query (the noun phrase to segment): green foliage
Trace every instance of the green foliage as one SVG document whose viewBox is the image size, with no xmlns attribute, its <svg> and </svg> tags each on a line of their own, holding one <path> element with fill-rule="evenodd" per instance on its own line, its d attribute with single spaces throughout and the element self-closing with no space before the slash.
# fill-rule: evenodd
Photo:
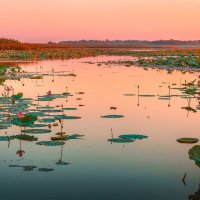
<svg viewBox="0 0 200 200">
<path fill-rule="evenodd" d="M 18 100 L 22 98 L 23 97 L 23 93 L 18 93 L 13 95 L 10 97 L 14 100 Z"/>
<path fill-rule="evenodd" d="M 34 123 L 38 119 L 37 116 L 33 116 L 33 115 L 28 114 L 26 115 L 22 118 L 20 119 L 16 117 L 14 118 L 13 119 L 11 122 L 13 125 L 22 126 L 29 126 Z"/>
</svg>

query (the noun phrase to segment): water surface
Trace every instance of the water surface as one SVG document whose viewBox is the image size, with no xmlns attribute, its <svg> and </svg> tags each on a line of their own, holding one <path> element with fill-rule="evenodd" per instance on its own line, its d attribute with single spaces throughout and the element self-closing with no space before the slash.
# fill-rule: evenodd
<svg viewBox="0 0 200 200">
<path fill-rule="evenodd" d="M 46 199 L 50 200 L 61 199 L 104 199 L 127 200 L 131 199 L 144 200 L 183 200 L 198 190 L 200 182 L 199 167 L 188 157 L 188 151 L 195 144 L 180 144 L 175 141 L 181 137 L 194 137 L 199 138 L 199 126 L 200 112 L 193 113 L 181 108 L 188 106 L 188 98 L 174 97 L 169 100 L 160 100 L 157 95 L 168 95 L 168 85 L 179 87 L 185 80 L 192 81 L 198 77 L 198 73 L 183 73 L 176 71 L 170 73 L 165 70 L 150 69 L 146 70 L 141 67 L 128 67 L 117 65 L 105 65 L 89 64 L 98 62 L 126 58 L 120 57 L 100 57 L 96 58 L 87 58 L 76 60 L 47 60 L 30 63 L 21 63 L 20 65 L 26 71 L 38 73 L 48 74 L 39 80 L 26 79 L 5 81 L 5 84 L 14 88 L 16 92 L 24 92 L 24 97 L 36 99 L 38 95 L 45 95 L 49 89 L 53 93 L 70 92 L 73 96 L 49 102 L 49 106 L 60 106 L 77 108 L 77 110 L 64 111 L 67 115 L 81 116 L 81 119 L 73 120 L 64 120 L 64 129 L 69 135 L 75 133 L 84 135 L 83 139 L 67 141 L 64 146 L 50 147 L 36 145 L 34 142 L 21 141 L 21 147 L 25 152 L 21 158 L 16 153 L 20 148 L 20 140 L 12 140 L 9 146 L 7 141 L 0 142 L 1 198 L 5 200 Z M 106 141 L 111 138 L 111 128 L 113 132 L 113 137 L 128 133 L 145 135 L 149 138 L 125 144 L 113 143 Z M 59 131 L 60 127 L 53 127 L 50 134 L 37 134 L 39 141 L 48 140 Z M 10 135 L 20 134 L 20 127 L 14 126 L 6 130 L 1 130 L 1 136 L 5 135 L 5 131 Z M 117 114 L 124 115 L 124 118 L 112 119 L 101 118 L 101 115 Z M 31 171 L 25 171 L 19 167 L 8 167 L 11 165 L 25 166 L 32 165 L 38 167 Z M 140 94 L 155 94 L 155 97 L 138 97 L 138 84 L 140 88 Z M 71 164 L 62 166 L 56 165 L 62 155 L 62 160 Z M 191 102 L 191 107 L 197 108 L 198 100 L 194 98 Z M 39 168 L 55 169 L 47 172 L 38 171 Z M 186 187 L 181 180 L 187 171 L 186 182 Z M 171 94 L 180 94 L 180 90 L 171 90 Z M 60 76 L 67 73 L 73 73 L 77 76 Z M 40 105 L 47 105 L 48 102 L 39 102 Z M 137 94 L 134 96 L 127 96 L 123 94 Z M 116 107 L 116 110 L 111 110 L 110 107 Z M 77 94 L 82 91 L 85 94 Z M 4 88 L 1 87 L 1 94 Z"/>
</svg>

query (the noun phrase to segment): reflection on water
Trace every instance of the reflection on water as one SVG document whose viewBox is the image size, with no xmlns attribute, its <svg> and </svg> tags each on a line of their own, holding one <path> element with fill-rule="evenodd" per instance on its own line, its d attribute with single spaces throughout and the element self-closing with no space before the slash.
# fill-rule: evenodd
<svg viewBox="0 0 200 200">
<path fill-rule="evenodd" d="M 5 84 L 9 89 L 12 85 L 12 90 L 6 98 L 1 98 L 0 114 L 1 118 L 0 152 L 1 160 L 0 164 L 1 174 L 0 187 L 2 191 L 1 198 L 6 199 L 62 199 L 130 199 L 175 200 L 192 199 L 198 199 L 199 192 L 193 194 L 200 181 L 199 168 L 194 162 L 198 164 L 200 155 L 192 151 L 193 156 L 189 158 L 188 152 L 196 145 L 192 144 L 177 143 L 178 138 L 199 138 L 199 123 L 200 115 L 199 108 L 198 85 L 187 85 L 198 77 L 198 73 L 193 73 L 177 71 L 171 71 L 133 67 L 127 67 L 116 65 L 94 64 L 104 61 L 126 58 L 106 57 L 97 58 L 86 58 L 78 60 L 70 60 L 42 61 L 35 63 L 20 63 L 24 71 L 17 79 L 6 80 Z M 38 116 L 32 123 L 17 119 L 16 114 L 20 112 L 27 116 Z M 23 97 L 14 101 L 9 96 L 23 93 Z M 0 93 L 5 93 L 5 87 L 1 86 Z"/>
</svg>

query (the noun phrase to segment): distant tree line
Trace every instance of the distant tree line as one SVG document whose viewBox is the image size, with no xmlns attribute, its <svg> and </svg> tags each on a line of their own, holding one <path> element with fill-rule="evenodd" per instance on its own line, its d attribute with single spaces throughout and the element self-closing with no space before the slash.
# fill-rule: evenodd
<svg viewBox="0 0 200 200">
<path fill-rule="evenodd" d="M 20 44 L 21 42 L 17 40 L 4 38 L 0 38 L 0 44 Z"/>
<path fill-rule="evenodd" d="M 190 40 L 186 41 L 176 40 L 170 39 L 172 40 L 157 40 L 153 41 L 141 40 L 87 40 L 69 41 L 62 41 L 57 44 L 67 44 L 71 45 L 75 44 L 76 45 L 80 44 L 85 45 L 112 45 L 110 46 L 115 45 L 113 46 L 120 45 L 124 46 L 131 45 L 142 45 L 146 46 L 157 45 L 178 45 L 176 46 L 182 45 L 199 46 L 200 44 L 200 40 Z"/>
</svg>

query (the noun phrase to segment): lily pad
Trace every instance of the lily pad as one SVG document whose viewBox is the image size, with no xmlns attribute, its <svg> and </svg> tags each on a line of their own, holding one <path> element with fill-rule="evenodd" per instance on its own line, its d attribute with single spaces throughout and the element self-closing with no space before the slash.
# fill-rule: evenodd
<svg viewBox="0 0 200 200">
<path fill-rule="evenodd" d="M 47 123 L 51 123 L 56 121 L 56 119 L 54 118 L 42 118 L 44 119 L 40 119 L 39 122 Z"/>
<path fill-rule="evenodd" d="M 108 139 L 109 142 L 120 143 L 128 143 L 136 141 L 134 140 L 127 139 L 119 138 L 111 138 L 113 139 Z"/>
<path fill-rule="evenodd" d="M 25 126 L 27 127 L 36 128 L 47 127 L 47 124 L 31 124 L 29 125 Z"/>
<path fill-rule="evenodd" d="M 53 112 L 57 113 L 58 112 L 62 112 L 62 110 L 58 110 L 57 108 L 57 110 L 49 109 L 41 109 L 40 112 L 46 113 L 44 112 L 50 113 L 48 112 Z"/>
<path fill-rule="evenodd" d="M 194 160 L 196 165 L 200 167 L 200 145 L 196 145 L 190 149 L 188 153 L 189 154 L 189 158 L 192 160 Z"/>
<path fill-rule="evenodd" d="M 59 161 L 55 164 L 58 165 L 63 166 L 64 164 L 64 166 L 72 164 L 67 162 L 61 161 Z"/>
<path fill-rule="evenodd" d="M 126 96 L 135 96 L 135 94 L 129 93 L 125 94 L 122 95 Z"/>
<path fill-rule="evenodd" d="M 7 129 L 11 127 L 11 125 L 7 124 L 0 124 L 0 130 Z"/>
<path fill-rule="evenodd" d="M 128 139 L 134 140 L 139 139 L 140 140 L 148 137 L 144 135 L 134 134 L 123 134 L 125 135 L 120 135 L 119 138 Z"/>
<path fill-rule="evenodd" d="M 137 96 L 141 97 L 155 97 L 155 95 L 151 94 L 142 94 Z"/>
<path fill-rule="evenodd" d="M 176 140 L 178 141 L 176 142 L 183 143 L 197 143 L 199 140 L 196 138 L 180 138 Z"/>
<path fill-rule="evenodd" d="M 62 115 L 58 115 L 54 117 L 57 119 L 63 119 L 70 120 L 77 119 L 81 119 L 81 117 L 77 116 L 70 116 Z"/>
<path fill-rule="evenodd" d="M 69 108 L 71 107 L 67 108 L 63 108 L 63 110 L 77 110 L 77 108 L 71 108 L 73 107 Z"/>
<path fill-rule="evenodd" d="M 0 141 L 7 141 L 15 139 L 15 136 L 0 136 Z"/>
<path fill-rule="evenodd" d="M 24 133 L 28 133 L 29 135 L 29 133 L 34 134 L 40 134 L 49 133 L 52 131 L 48 129 L 26 129 L 21 131 Z"/>
<path fill-rule="evenodd" d="M 105 116 L 101 116 L 101 118 L 123 118 L 125 116 L 121 115 L 103 115 Z"/>
<path fill-rule="evenodd" d="M 46 168 L 39 168 L 38 171 L 46 172 L 50 172 L 55 170 L 54 169 Z"/>
<path fill-rule="evenodd" d="M 53 101 L 54 98 L 48 97 L 41 97 L 36 100 L 37 101 Z"/>
<path fill-rule="evenodd" d="M 37 121 L 37 116 L 29 115 L 30 114 L 26 115 L 21 119 L 17 118 L 17 117 L 12 120 L 12 124 L 15 125 L 20 126 L 24 126 L 32 124 L 36 121 Z"/>
<path fill-rule="evenodd" d="M 84 135 L 76 134 L 71 135 L 67 136 L 67 140 L 77 139 L 81 139 Z"/>
<path fill-rule="evenodd" d="M 61 136 L 57 136 L 51 137 L 51 139 L 52 141 L 65 140 L 69 137 L 66 135 L 59 135 Z"/>
<path fill-rule="evenodd" d="M 17 93 L 19 94 L 15 94 L 11 96 L 12 99 L 17 100 L 22 98 L 23 97 L 23 93 Z"/>
<path fill-rule="evenodd" d="M 51 146 L 61 146 L 65 144 L 64 142 L 58 141 L 43 141 L 35 143 L 38 145 Z"/>
<path fill-rule="evenodd" d="M 20 134 L 22 135 L 16 135 L 15 138 L 20 140 L 31 141 L 36 141 L 39 139 L 37 138 L 36 137 L 24 134 Z"/>
</svg>

